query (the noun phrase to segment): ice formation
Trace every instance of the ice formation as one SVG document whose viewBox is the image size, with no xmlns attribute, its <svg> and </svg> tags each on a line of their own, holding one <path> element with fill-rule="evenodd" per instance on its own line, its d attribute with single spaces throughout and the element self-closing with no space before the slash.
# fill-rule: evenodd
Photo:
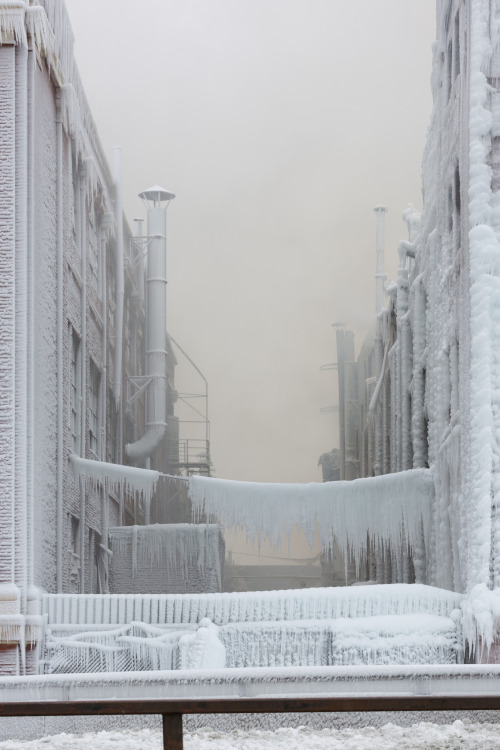
<svg viewBox="0 0 500 750">
<path fill-rule="evenodd" d="M 216 520 L 225 528 L 235 527 L 246 529 L 247 537 L 260 543 L 263 537 L 269 539 L 275 548 L 279 548 L 283 532 L 289 536 L 294 525 L 303 530 L 311 545 L 318 527 L 323 549 L 330 549 L 334 538 L 347 557 L 352 555 L 358 567 L 369 543 L 383 552 L 384 548 L 398 550 L 407 545 L 414 548 L 429 544 L 433 498 L 433 474 L 424 468 L 351 481 L 303 484 L 272 484 L 250 483 L 195 476 L 189 478 L 189 492 L 195 519 L 205 514 L 212 520 Z"/>
<path fill-rule="evenodd" d="M 86 459 L 71 454 L 70 459 L 77 485 L 80 479 L 94 490 L 101 486 L 107 491 L 112 491 L 119 495 L 130 493 L 137 499 L 142 500 L 146 506 L 150 505 L 160 475 L 159 471 L 141 469 L 134 467 Z"/>
<path fill-rule="evenodd" d="M 218 636 L 219 629 L 205 618 L 197 625 L 173 626 L 154 626 L 141 622 L 134 622 L 118 627 L 85 628 L 81 625 L 76 628 L 65 626 L 52 626 L 47 632 L 44 663 L 45 672 L 51 674 L 64 673 L 142 671 L 188 669 L 216 669 L 225 667 L 225 649 Z"/>
<path fill-rule="evenodd" d="M 456 663 L 463 650 L 459 595 L 421 585 L 391 585 L 270 592 L 185 595 L 99 595 L 89 596 L 47 595 L 42 603 L 48 617 L 47 668 L 50 672 L 129 670 L 275 667 L 380 664 Z"/>
<path fill-rule="evenodd" d="M 222 577 L 221 560 L 220 533 L 219 528 L 211 524 L 153 524 L 155 525 L 115 527 L 109 530 L 110 547 L 115 556 L 120 556 L 118 564 L 128 572 L 126 561 L 131 560 L 132 576 L 141 575 L 141 585 L 135 590 L 152 591 L 148 587 L 154 568 L 160 568 L 164 576 L 168 578 L 180 577 L 183 582 L 183 591 L 187 590 L 189 581 L 195 579 L 202 582 L 208 572 L 211 579 L 215 579 L 216 587 L 220 590 Z"/>
<path fill-rule="evenodd" d="M 412 614 L 396 616 L 392 614 L 385 616 L 323 620 L 277 621 L 253 623 L 233 623 L 220 628 L 220 638 L 226 649 L 228 667 L 236 668 L 294 666 L 333 666 L 371 664 L 448 664 L 456 663 L 462 652 L 461 634 L 454 619 L 433 615 Z"/>
<path fill-rule="evenodd" d="M 449 617 L 453 611 L 459 609 L 463 596 L 452 591 L 416 584 L 391 584 L 387 585 L 344 587 L 279 591 L 173 595 L 127 594 L 88 595 L 44 594 L 42 601 L 42 612 L 47 615 L 49 624 L 68 624 L 123 625 L 133 621 L 140 621 L 154 625 L 171 624 L 194 624 L 208 617 L 214 624 L 222 626 L 228 623 L 310 619 L 330 619 L 392 615 L 424 614 Z"/>
</svg>

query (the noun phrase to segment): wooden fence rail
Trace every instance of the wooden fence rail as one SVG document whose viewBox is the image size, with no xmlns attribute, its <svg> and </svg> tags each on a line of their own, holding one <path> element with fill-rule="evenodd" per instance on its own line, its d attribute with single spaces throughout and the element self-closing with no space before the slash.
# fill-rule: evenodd
<svg viewBox="0 0 500 750">
<path fill-rule="evenodd" d="M 301 712 L 365 712 L 388 711 L 419 711 L 500 710 L 500 695 L 485 695 L 367 695 L 336 697 L 270 698 L 159 699 L 135 700 L 97 700 L 8 702 L 0 703 L 0 717 L 101 715 L 163 715 L 163 750 L 183 750 L 182 714 L 278 713 Z"/>
</svg>

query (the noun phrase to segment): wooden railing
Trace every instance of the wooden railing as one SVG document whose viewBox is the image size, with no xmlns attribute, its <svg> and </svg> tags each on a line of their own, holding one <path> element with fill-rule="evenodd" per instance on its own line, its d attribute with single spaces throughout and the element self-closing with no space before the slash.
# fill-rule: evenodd
<svg viewBox="0 0 500 750">
<path fill-rule="evenodd" d="M 101 700 L 22 702 L 0 703 L 0 717 L 102 715 L 163 715 L 163 750 L 183 750 L 182 715 L 188 714 L 273 713 L 308 712 L 340 712 L 415 711 L 500 710 L 500 695 L 485 695 L 438 695 L 414 696 L 402 695 L 392 696 L 374 695 L 338 697 L 270 698 L 219 698 L 199 700 L 195 699 Z"/>
</svg>

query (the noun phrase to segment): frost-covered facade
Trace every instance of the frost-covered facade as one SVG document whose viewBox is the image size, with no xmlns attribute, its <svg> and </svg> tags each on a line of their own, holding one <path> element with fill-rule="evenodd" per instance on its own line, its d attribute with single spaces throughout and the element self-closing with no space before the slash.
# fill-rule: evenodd
<svg viewBox="0 0 500 750">
<path fill-rule="evenodd" d="M 399 269 L 396 283 L 387 287 L 389 304 L 378 316 L 374 345 L 376 384 L 364 424 L 372 427 L 373 447 L 363 474 L 368 475 L 430 467 L 434 478 L 433 538 L 428 551 L 427 582 L 459 591 L 470 591 L 477 585 L 495 589 L 500 586 L 500 519 L 499 515 L 500 427 L 500 241 L 500 4 L 482 1 L 437 0 L 437 38 L 434 51 L 432 79 L 433 109 L 423 161 L 423 212 L 421 217 L 410 207 L 403 215 L 408 224 L 409 238 L 399 245 Z"/>
<path fill-rule="evenodd" d="M 116 150 L 113 174 L 104 156 L 73 58 L 73 37 L 63 0 L 0 0 L 0 600 L 0 670 L 15 671 L 36 668 L 37 648 L 42 629 L 39 592 L 102 593 L 109 591 L 109 530 L 132 524 L 165 520 L 161 505 L 170 488 L 163 486 L 156 505 L 149 505 L 160 474 L 178 462 L 178 431 L 173 413 L 175 356 L 165 326 L 164 234 L 165 206 L 174 196 L 159 188 L 142 194 L 149 216 L 156 215 L 156 236 L 134 237 L 122 212 L 119 154 Z M 113 472 L 113 466 L 125 464 L 132 468 Z M 150 273 L 149 258 L 154 258 L 156 274 Z M 150 306 L 153 299 L 158 309 L 152 317 Z M 138 470 L 147 463 L 149 472 Z"/>
<path fill-rule="evenodd" d="M 500 586 L 500 320 L 500 0 L 438 0 L 432 84 L 435 104 L 423 164 L 424 212 L 406 211 L 410 239 L 401 243 L 398 278 L 355 367 L 352 335 L 339 329 L 344 396 L 341 415 L 340 480 L 322 484 L 296 485 L 241 483 L 194 475 L 175 480 L 161 475 L 181 463 L 175 453 L 177 429 L 169 397 L 175 361 L 164 323 L 148 325 L 157 310 L 165 311 L 161 240 L 165 235 L 165 206 L 174 196 L 157 186 L 143 193 L 152 223 L 147 237 L 133 237 L 121 209 L 118 160 L 111 175 L 73 62 L 71 33 L 62 0 L 0 0 L 0 389 L 0 640 L 14 647 L 2 650 L 0 669 L 13 672 L 46 667 L 49 671 L 323 665 L 453 662 L 464 658 L 464 642 L 491 644 L 495 638 Z M 296 525 L 312 540 L 318 531 L 324 551 L 339 550 L 358 580 L 376 582 L 379 586 L 305 596 L 297 592 L 253 596 L 165 594 L 156 574 L 162 566 L 177 593 L 192 571 L 211 588 L 220 587 L 224 551 L 219 529 L 206 520 L 245 530 L 251 540 L 269 539 L 277 548 Z M 167 496 L 171 487 L 198 524 L 163 530 L 153 522 L 166 520 L 161 506 L 152 499 Z M 42 661 L 37 650 L 46 618 L 50 622 Z M 121 593 L 108 593 L 110 579 Z M 144 270 L 144 254 L 155 260 Z"/>
</svg>

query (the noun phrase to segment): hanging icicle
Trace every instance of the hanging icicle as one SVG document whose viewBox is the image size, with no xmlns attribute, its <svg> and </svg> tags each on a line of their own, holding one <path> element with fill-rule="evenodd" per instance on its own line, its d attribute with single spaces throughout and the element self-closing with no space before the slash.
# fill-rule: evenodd
<svg viewBox="0 0 500 750">
<path fill-rule="evenodd" d="M 0 36 L 2 42 L 14 40 L 15 44 L 27 46 L 27 39 L 25 25 L 25 10 L 26 8 L 24 0 L 0 0 Z"/>
<path fill-rule="evenodd" d="M 412 548 L 421 545 L 422 530 L 426 541 L 430 533 L 432 500 L 434 489 L 431 471 L 426 468 L 349 481 L 303 484 L 271 484 L 249 483 L 194 476 L 189 479 L 189 491 L 195 522 L 205 514 L 209 520 L 217 520 L 223 527 L 245 529 L 248 539 L 260 543 L 263 537 L 267 538 L 275 549 L 279 549 L 283 532 L 289 539 L 294 525 L 303 530 L 311 546 L 318 527 L 323 549 L 331 549 L 334 538 L 345 554 L 352 554 L 358 567 L 365 552 L 368 538 L 374 548 L 383 543 L 389 543 L 396 550 L 405 542 Z"/>
<path fill-rule="evenodd" d="M 84 459 L 72 454 L 70 458 L 75 478 L 78 483 L 80 478 L 94 490 L 100 485 L 104 487 L 105 491 L 110 491 L 118 494 L 129 492 L 135 495 L 138 499 L 142 499 L 146 506 L 151 502 L 160 474 L 156 471 L 92 460 Z"/>
</svg>

